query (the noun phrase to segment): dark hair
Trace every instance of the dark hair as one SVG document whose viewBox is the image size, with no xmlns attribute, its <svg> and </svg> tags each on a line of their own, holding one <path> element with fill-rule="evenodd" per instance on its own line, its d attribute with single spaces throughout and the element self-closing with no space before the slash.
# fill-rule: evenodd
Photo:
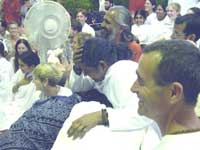
<svg viewBox="0 0 200 150">
<path fill-rule="evenodd" d="M 166 11 L 167 5 L 164 3 L 160 3 L 156 5 L 156 10 L 158 6 L 161 6 L 163 9 L 165 13 Z"/>
<path fill-rule="evenodd" d="M 145 47 L 143 51 L 143 53 L 147 53 L 151 52 L 156 51 L 160 53 L 161 57 L 160 63 L 158 65 L 157 70 L 154 75 L 154 77 L 156 81 L 159 85 L 167 85 L 173 82 L 178 82 L 182 84 L 185 98 L 185 102 L 188 104 L 195 105 L 196 103 L 198 94 L 200 90 L 200 53 L 199 49 L 189 42 L 184 40 L 168 40 L 164 41 L 159 41 Z"/>
<path fill-rule="evenodd" d="M 188 10 L 190 10 L 194 13 L 192 14 L 199 15 L 200 17 L 200 8 L 196 7 L 193 7 Z"/>
<path fill-rule="evenodd" d="M 19 54 L 18 61 L 20 59 L 23 63 L 30 67 L 33 66 L 37 66 L 40 62 L 39 56 L 35 53 L 31 51 L 27 51 L 25 52 L 20 55 Z"/>
<path fill-rule="evenodd" d="M 150 1 L 152 5 L 156 6 L 157 5 L 157 1 L 155 0 L 148 0 Z"/>
<path fill-rule="evenodd" d="M 105 39 L 99 38 L 92 38 L 88 40 L 84 43 L 83 50 L 82 59 L 82 63 L 90 67 L 96 67 L 98 66 L 100 61 L 102 60 L 106 62 L 109 65 L 111 65 L 116 62 L 118 58 L 117 53 L 116 47 L 112 43 Z"/>
<path fill-rule="evenodd" d="M 5 57 L 5 46 L 1 40 L 0 42 L 0 55 L 3 57 Z"/>
<path fill-rule="evenodd" d="M 148 15 L 148 13 L 144 10 L 137 10 L 135 13 L 134 18 L 135 20 L 135 18 L 138 14 L 141 15 L 144 19 L 145 21 Z"/>
<path fill-rule="evenodd" d="M 193 14 L 185 14 L 187 15 L 179 16 L 177 17 L 175 21 L 175 24 L 185 24 L 186 26 L 184 30 L 185 31 L 183 31 L 186 36 L 193 34 L 195 34 L 196 38 L 195 39 L 196 42 L 200 37 L 200 29 L 199 31 L 200 23 L 200 16 Z"/>
<path fill-rule="evenodd" d="M 82 24 L 78 21 L 74 19 L 73 21 L 72 19 L 72 24 L 71 25 L 72 29 L 78 31 L 76 32 L 81 32 L 82 30 Z"/>
<path fill-rule="evenodd" d="M 22 43 L 26 46 L 24 47 L 27 47 L 28 51 L 32 51 L 32 49 L 28 41 L 24 39 L 21 39 L 17 40 L 17 41 L 15 45 L 15 57 L 14 61 L 15 69 L 15 73 L 19 68 L 18 60 L 19 54 L 18 49 L 18 45 Z"/>
<path fill-rule="evenodd" d="M 77 14 L 80 13 L 82 13 L 86 18 L 88 14 L 88 13 L 86 9 L 80 8 L 77 10 Z"/>
<path fill-rule="evenodd" d="M 132 58 L 133 56 L 132 52 L 131 51 L 126 43 L 121 42 L 117 44 L 116 47 L 117 52 L 118 60 L 127 60 Z"/>
<path fill-rule="evenodd" d="M 1 20 L 0 23 L 1 21 L 1 26 L 5 28 L 6 30 L 7 26 L 7 23 L 5 21 Z"/>
</svg>

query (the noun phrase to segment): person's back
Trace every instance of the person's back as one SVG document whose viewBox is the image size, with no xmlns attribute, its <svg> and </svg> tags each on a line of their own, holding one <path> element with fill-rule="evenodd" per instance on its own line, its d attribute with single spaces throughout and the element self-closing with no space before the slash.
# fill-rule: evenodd
<svg viewBox="0 0 200 150">
<path fill-rule="evenodd" d="M 13 123 L 9 129 L 0 135 L 0 149 L 8 149 L 14 147 L 17 149 L 37 149 L 46 150 L 51 148 L 55 140 L 57 135 L 65 120 L 68 116 L 74 104 L 78 103 L 80 100 L 79 96 L 72 94 L 71 90 L 67 88 L 61 87 L 57 85 L 62 77 L 62 72 L 54 66 L 49 64 L 41 64 L 35 68 L 34 73 L 34 82 L 36 86 L 37 90 L 42 90 L 43 95 L 42 93 L 41 97 L 48 97 L 46 98 L 42 98 L 39 100 L 28 110 L 14 123 Z"/>
</svg>

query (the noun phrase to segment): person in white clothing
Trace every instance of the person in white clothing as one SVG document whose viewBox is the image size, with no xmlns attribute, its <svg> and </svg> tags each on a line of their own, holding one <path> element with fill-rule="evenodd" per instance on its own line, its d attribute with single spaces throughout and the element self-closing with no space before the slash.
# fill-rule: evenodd
<svg viewBox="0 0 200 150">
<path fill-rule="evenodd" d="M 145 22 L 145 24 L 151 24 L 152 21 L 156 18 L 156 14 L 155 14 L 154 10 L 157 4 L 156 5 L 156 0 L 145 0 L 144 9 L 148 14 L 147 18 Z"/>
<path fill-rule="evenodd" d="M 199 149 L 200 127 L 200 120 L 196 115 L 194 111 L 195 106 L 197 101 L 197 97 L 200 90 L 200 69 L 198 69 L 200 64 L 200 52 L 198 48 L 189 42 L 184 40 L 176 40 L 168 40 L 156 42 L 150 45 L 146 46 L 140 59 L 138 68 L 137 69 L 137 79 L 131 88 L 132 92 L 136 93 L 139 99 L 139 106 L 138 111 L 140 115 L 144 115 L 156 121 L 162 133 L 163 137 L 158 145 L 153 149 L 160 150 L 169 150 L 181 149 L 188 150 L 192 149 L 197 150 Z"/>
<path fill-rule="evenodd" d="M 75 105 L 69 117 L 65 122 L 63 127 L 60 132 L 54 145 L 53 149 L 64 149 L 72 146 L 75 149 L 79 149 L 84 146 L 88 149 L 94 149 L 94 146 L 98 144 L 101 137 L 108 137 L 102 141 L 102 146 L 106 144 L 109 146 L 103 149 L 107 149 L 114 147 L 117 149 L 131 149 L 132 147 L 144 149 L 148 147 L 154 147 L 159 141 L 159 137 L 154 128 L 157 126 L 149 119 L 137 115 L 137 99 L 134 94 L 130 92 L 131 82 L 134 82 L 135 78 L 135 70 L 138 66 L 135 62 L 128 60 L 121 60 L 116 62 L 117 58 L 117 52 L 114 46 L 106 40 L 98 38 L 92 38 L 84 43 L 82 54 L 81 68 L 84 74 L 80 76 L 76 75 L 77 79 L 73 82 L 72 87 L 73 91 L 83 90 L 87 90 L 91 88 L 97 88 L 98 91 L 106 95 L 106 96 L 113 106 L 114 109 L 110 108 L 105 108 L 105 106 L 95 102 L 85 102 Z M 81 131 L 80 137 L 81 137 L 89 130 L 90 130 L 86 136 L 81 140 L 73 140 L 67 136 L 66 132 L 75 139 L 79 136 L 79 131 Z M 102 116 L 106 117 L 106 109 L 108 112 L 109 116 L 112 116 L 109 121 L 109 128 L 101 125 L 108 125 L 108 121 L 102 120 Z M 87 145 L 92 139 L 93 145 Z M 100 145 L 98 149 L 102 148 Z M 89 75 L 85 77 L 84 75 Z"/>
<path fill-rule="evenodd" d="M 82 9 L 79 9 L 77 15 L 76 14 L 76 19 L 82 24 L 82 28 L 81 32 L 89 33 L 90 34 L 94 37 L 95 36 L 95 32 L 93 28 L 87 24 L 86 19 L 87 21 L 87 14 L 86 10 Z"/>
<path fill-rule="evenodd" d="M 8 83 L 11 79 L 14 73 L 14 71 L 12 65 L 5 57 L 5 48 L 3 43 L 1 41 L 0 44 L 0 130 L 2 125 L 3 127 L 3 125 L 5 121 L 3 116 L 5 115 L 3 110 L 5 105 L 4 105 L 9 99 L 9 93 L 7 89 L 6 88 Z"/>
<path fill-rule="evenodd" d="M 19 66 L 20 68 L 18 72 L 16 73 L 11 81 L 6 84 L 9 84 L 5 86 L 8 93 L 9 100 L 5 104 L 2 111 L 4 112 L 5 116 L 4 115 L 5 120 L 2 125 L 1 123 L 0 125 L 0 130 L 3 129 L 8 129 L 12 123 L 18 119 L 26 110 L 30 108 L 35 101 L 39 99 L 39 94 L 36 90 L 34 83 L 32 81 L 32 72 L 35 67 L 40 63 L 39 56 L 30 50 L 19 55 Z"/>
</svg>

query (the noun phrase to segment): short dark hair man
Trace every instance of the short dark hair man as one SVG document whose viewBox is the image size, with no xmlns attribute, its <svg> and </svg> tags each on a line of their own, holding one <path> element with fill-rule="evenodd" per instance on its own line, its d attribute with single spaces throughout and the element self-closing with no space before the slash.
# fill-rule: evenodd
<svg viewBox="0 0 200 150">
<path fill-rule="evenodd" d="M 138 95 L 139 99 L 139 107 L 138 112 L 140 115 L 144 115 L 156 121 L 159 126 L 164 137 L 162 138 L 161 142 L 158 146 L 157 149 L 165 150 L 174 149 L 175 146 L 177 150 L 178 149 L 184 146 L 184 149 L 191 149 L 192 144 L 192 149 L 199 150 L 200 124 L 200 120 L 196 115 L 194 111 L 195 106 L 197 101 L 197 97 L 200 90 L 200 53 L 199 49 L 189 42 L 184 40 L 170 40 L 168 41 L 162 41 L 154 43 L 146 47 L 145 48 L 139 62 L 139 66 L 136 72 L 138 77 L 132 87 L 132 91 Z"/>
</svg>

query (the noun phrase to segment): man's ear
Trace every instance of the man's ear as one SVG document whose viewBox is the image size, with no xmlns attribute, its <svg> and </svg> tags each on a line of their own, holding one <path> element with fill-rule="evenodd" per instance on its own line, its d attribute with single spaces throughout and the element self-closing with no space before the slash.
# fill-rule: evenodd
<svg viewBox="0 0 200 150">
<path fill-rule="evenodd" d="M 99 65 L 103 70 L 107 70 L 109 66 L 105 61 L 101 60 L 99 63 Z"/>
<path fill-rule="evenodd" d="M 170 103 L 173 104 L 174 104 L 181 101 L 183 98 L 184 97 L 183 88 L 182 84 L 181 84 L 178 82 L 173 82 L 170 86 L 170 95 L 171 93 L 170 98 Z"/>
</svg>

